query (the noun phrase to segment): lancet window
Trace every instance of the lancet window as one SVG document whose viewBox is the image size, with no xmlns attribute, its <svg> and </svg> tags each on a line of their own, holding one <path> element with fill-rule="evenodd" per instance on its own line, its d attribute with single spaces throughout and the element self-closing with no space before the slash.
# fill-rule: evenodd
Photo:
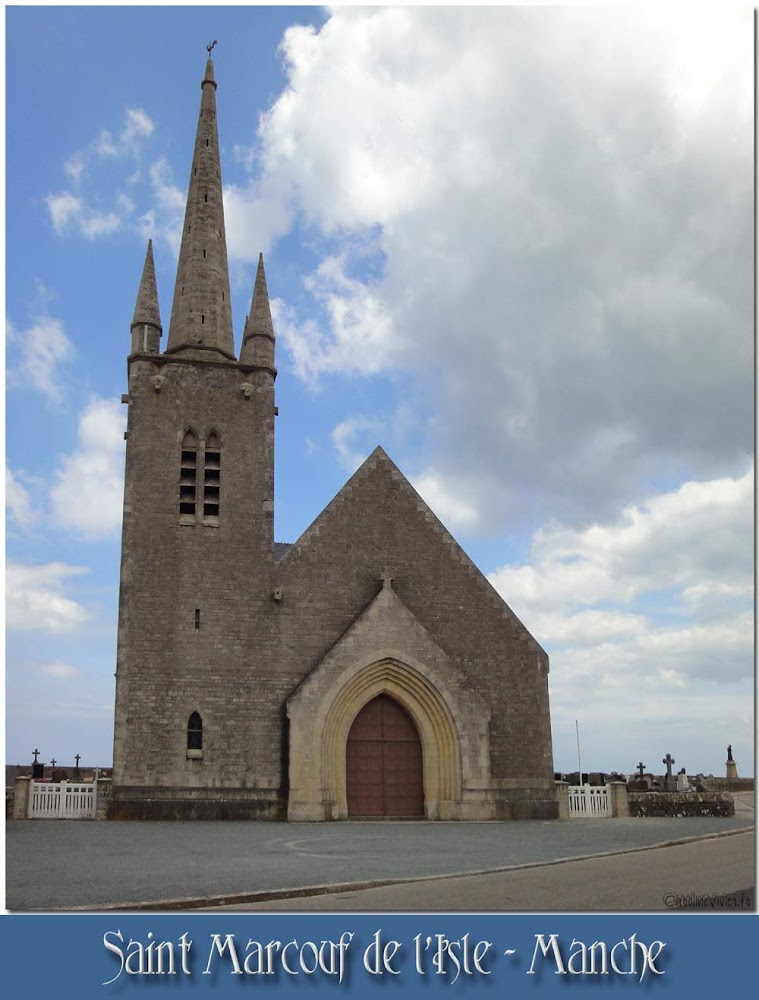
<svg viewBox="0 0 759 1000">
<path fill-rule="evenodd" d="M 201 717 L 198 712 L 194 711 L 189 718 L 187 730 L 187 747 L 188 755 L 199 756 L 203 748 L 203 725 Z"/>
</svg>

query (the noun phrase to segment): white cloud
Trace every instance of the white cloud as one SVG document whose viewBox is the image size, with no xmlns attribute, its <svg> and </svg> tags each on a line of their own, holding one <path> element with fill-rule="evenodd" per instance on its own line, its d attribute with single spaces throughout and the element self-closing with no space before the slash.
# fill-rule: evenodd
<svg viewBox="0 0 759 1000">
<path fill-rule="evenodd" d="M 313 321 L 299 322 L 294 310 L 277 300 L 272 303 L 273 315 L 277 323 L 277 332 L 292 356 L 296 374 L 306 382 L 315 383 L 320 375 L 327 372 L 355 373 L 365 375 L 377 373 L 385 367 L 393 353 L 395 342 L 392 312 L 379 301 L 375 287 L 351 277 L 346 273 L 346 259 L 344 255 L 326 257 L 314 273 L 305 278 L 305 286 L 319 306 L 325 318 L 322 324 Z"/>
<path fill-rule="evenodd" d="M 53 662 L 55 663 L 44 664 L 39 667 L 39 671 L 45 676 L 54 680 L 67 681 L 78 679 L 81 673 L 79 669 L 69 664 L 62 662 Z"/>
<path fill-rule="evenodd" d="M 470 527 L 478 521 L 478 512 L 476 506 L 469 500 L 454 494 L 451 484 L 444 484 L 440 476 L 433 471 L 428 470 L 420 476 L 412 479 L 413 486 L 443 523 L 454 529 L 462 527 Z"/>
<path fill-rule="evenodd" d="M 78 185 L 81 181 L 87 167 L 86 156 L 84 152 L 76 152 L 68 157 L 64 163 L 64 170 L 73 184 Z"/>
<path fill-rule="evenodd" d="M 425 87 L 418 66 L 431 70 L 430 89 L 441 89 L 440 60 L 451 60 L 452 51 L 435 50 L 435 41 L 427 37 L 424 45 L 414 45 L 414 60 L 407 59 L 414 34 L 426 28 L 416 12 L 398 9 L 364 12 L 357 18 L 352 11 L 333 9 L 331 19 L 318 35 L 309 27 L 294 27 L 287 30 L 282 46 L 291 86 L 263 119 L 259 131 L 264 143 L 261 159 L 267 177 L 286 174 L 309 216 L 331 233 L 339 227 L 357 228 L 387 223 L 414 203 L 434 175 L 421 132 L 423 125 L 419 86 Z M 434 129 L 441 123 L 435 115 Z"/>
<path fill-rule="evenodd" d="M 135 205 L 132 199 L 124 193 L 118 193 L 116 201 L 117 205 L 121 213 L 125 215 L 131 214 L 135 210 Z"/>
<path fill-rule="evenodd" d="M 114 156 L 118 155 L 118 150 L 110 132 L 104 129 L 101 132 L 95 144 L 95 149 L 98 154 L 102 156 Z"/>
<path fill-rule="evenodd" d="M 126 416 L 117 401 L 94 398 L 85 408 L 80 416 L 78 447 L 72 454 L 64 457 L 56 474 L 56 482 L 51 491 L 51 499 L 55 516 L 64 527 L 72 528 L 85 538 L 101 538 L 118 532 L 121 522 L 123 495 L 124 432 Z"/>
<path fill-rule="evenodd" d="M 564 630 L 558 627 L 553 638 L 557 645 L 551 659 L 555 684 L 563 689 L 591 691 L 600 685 L 649 691 L 659 684 L 662 671 L 684 684 L 693 680 L 727 683 L 750 679 L 753 674 L 753 625 L 751 612 L 743 612 L 723 621 L 699 625 L 664 626 L 642 616 L 632 623 L 629 635 L 610 633 L 605 641 L 598 629 L 584 633 L 582 616 L 568 616 Z"/>
<path fill-rule="evenodd" d="M 178 256 L 181 238 L 181 232 L 187 194 L 174 183 L 171 170 L 165 157 L 161 157 L 149 166 L 149 179 L 155 204 L 150 210 L 139 218 L 138 223 L 141 235 L 145 238 L 162 238 L 170 247 L 174 254 Z"/>
<path fill-rule="evenodd" d="M 666 752 L 673 753 L 678 767 L 685 766 L 689 774 L 701 772 L 725 775 L 714 762 L 724 762 L 725 746 L 731 741 L 739 763 L 739 774 L 751 773 L 753 753 L 753 701 L 751 681 L 724 685 L 701 676 L 695 684 L 667 670 L 654 671 L 643 681 L 620 672 L 609 684 L 603 671 L 588 683 L 561 684 L 553 665 L 550 677 L 555 766 L 564 771 L 577 770 L 577 757 L 575 720 L 579 720 L 583 770 L 617 769 L 631 774 L 640 760 L 653 772 L 663 773 L 662 758 Z"/>
<path fill-rule="evenodd" d="M 642 636 L 650 629 L 650 623 L 646 616 L 617 610 L 596 610 L 579 611 L 572 614 L 548 613 L 530 615 L 529 620 L 532 628 L 545 642 L 564 647 L 568 646 L 585 650 L 592 647 L 600 647 L 615 640 L 632 640 Z"/>
<path fill-rule="evenodd" d="M 533 540 L 530 565 L 504 567 L 490 575 L 491 581 L 519 615 L 563 612 L 602 602 L 627 602 L 653 591 L 677 588 L 692 607 L 708 593 L 744 595 L 750 592 L 752 553 L 748 546 L 753 524 L 753 474 L 751 469 L 738 479 L 726 478 L 708 482 L 687 482 L 677 490 L 650 498 L 646 503 L 626 508 L 619 521 L 609 524 L 596 524 L 581 530 L 553 527 L 539 530 Z"/>
<path fill-rule="evenodd" d="M 70 225 L 82 215 L 84 209 L 81 199 L 67 191 L 57 195 L 48 195 L 45 199 L 50 215 L 53 228 L 58 235 L 62 235 Z"/>
<path fill-rule="evenodd" d="M 489 576 L 492 583 L 551 655 L 550 685 L 556 766 L 564 770 L 576 768 L 574 720 L 581 720 L 584 767 L 631 770 L 640 758 L 653 768 L 668 749 L 678 757 L 688 748 L 689 758 L 681 761 L 693 772 L 710 769 L 706 764 L 729 742 L 752 745 L 753 668 L 752 557 L 753 479 L 751 470 L 741 477 L 690 483 L 627 508 L 618 519 L 579 530 L 553 525 L 535 533 L 529 564 L 504 567 Z"/>
<path fill-rule="evenodd" d="M 750 684 L 753 673 L 752 554 L 745 541 L 750 538 L 753 515 L 753 478 L 751 470 L 740 478 L 688 483 L 676 490 L 653 496 L 644 504 L 628 507 L 617 521 L 577 530 L 553 526 L 535 533 L 529 564 L 503 567 L 488 578 L 551 655 L 551 693 L 555 724 L 580 710 L 600 723 L 592 739 L 600 746 L 602 731 L 611 746 L 615 740 L 614 727 L 602 720 L 613 717 L 618 722 L 616 739 L 634 742 L 636 711 L 639 728 L 679 717 L 704 687 L 740 689 Z M 715 711 L 702 705 L 703 719 L 712 719 Z M 662 699 L 662 714 L 656 710 L 656 699 Z"/>
<path fill-rule="evenodd" d="M 6 568 L 6 624 L 9 629 L 44 631 L 56 633 L 72 630 L 82 625 L 89 617 L 85 608 L 75 600 L 65 596 L 63 589 L 68 578 L 88 572 L 85 567 L 73 566 L 58 562 L 35 566 L 25 565 L 9 561 Z"/>
<path fill-rule="evenodd" d="M 59 237 L 73 231 L 91 240 L 116 232 L 122 228 L 133 212 L 135 207 L 131 199 L 121 192 L 116 193 L 114 208 L 103 208 L 97 195 L 83 190 L 85 180 L 94 185 L 94 168 L 104 160 L 124 159 L 139 160 L 144 142 L 155 131 L 155 124 L 143 109 L 127 109 L 122 130 L 115 138 L 109 130 L 103 129 L 96 140 L 87 147 L 68 156 L 64 162 L 63 168 L 75 190 L 49 194 L 44 198 L 54 230 Z M 128 176 L 123 183 L 130 183 Z"/>
<path fill-rule="evenodd" d="M 358 416 L 345 419 L 333 428 L 331 435 L 332 442 L 338 454 L 341 464 L 351 473 L 359 467 L 376 445 L 376 438 L 382 427 L 381 421 L 377 418 L 370 418 Z M 355 437 L 364 435 L 364 442 L 368 439 L 372 444 L 363 443 L 359 448 L 355 441 Z"/>
<path fill-rule="evenodd" d="M 331 440 L 343 468 L 352 473 L 360 466 L 377 445 L 383 443 L 387 445 L 388 439 L 397 440 L 406 436 L 410 412 L 402 405 L 392 417 L 379 413 L 372 416 L 354 415 L 339 422 L 331 431 Z M 445 482 L 435 470 L 428 467 L 419 474 L 410 478 L 411 484 L 441 521 L 454 530 L 476 525 L 479 515 L 476 504 L 470 493 L 453 478 Z M 307 440 L 308 451 L 313 453 L 314 445 Z"/>
<path fill-rule="evenodd" d="M 109 234 L 118 230 L 121 225 L 121 220 L 120 216 L 113 212 L 99 213 L 94 212 L 81 219 L 80 228 L 83 235 L 89 239 L 93 239 L 99 236 Z"/>
<path fill-rule="evenodd" d="M 118 137 L 114 138 L 109 130 L 103 128 L 94 146 L 95 150 L 100 156 L 109 157 L 116 157 L 130 154 L 134 155 L 139 150 L 139 141 L 151 136 L 155 129 L 155 124 L 146 112 L 141 108 L 127 110 L 123 127 Z"/>
<path fill-rule="evenodd" d="M 5 490 L 6 510 L 19 526 L 27 526 L 32 518 L 30 497 L 26 489 L 15 477 L 11 469 L 6 466 Z"/>
<path fill-rule="evenodd" d="M 302 219 L 323 261 L 306 282 L 313 309 L 277 304 L 277 329 L 299 377 L 312 383 L 323 373 L 408 372 L 428 410 L 457 419 L 441 419 L 428 428 L 426 452 L 444 483 L 452 474 L 471 483 L 483 524 L 501 528 L 558 516 L 568 524 L 610 515 L 665 470 L 667 487 L 687 477 L 713 478 L 743 467 L 752 450 L 752 65 L 750 11 L 697 9 L 687 20 L 659 9 L 397 8 L 333 8 L 323 29 L 291 27 L 281 45 L 289 86 L 261 120 L 252 184 L 231 196 L 254 217 L 266 204 L 268 235 L 291 218 Z M 362 255 L 370 238 L 382 267 L 366 279 Z"/>
<path fill-rule="evenodd" d="M 223 197 L 228 254 L 231 264 L 256 262 L 259 252 L 267 253 L 276 239 L 286 234 L 292 223 L 292 214 L 284 195 L 275 194 L 271 187 L 266 191 L 232 185 L 224 185 Z"/>
<path fill-rule="evenodd" d="M 120 228 L 124 220 L 125 210 L 129 208 L 123 200 L 117 201 L 121 212 L 111 211 L 100 211 L 87 204 L 80 198 L 73 195 L 69 192 L 53 195 L 48 195 L 45 199 L 50 215 L 53 227 L 57 235 L 61 236 L 73 229 L 88 239 L 92 239 L 115 232 Z"/>
<path fill-rule="evenodd" d="M 125 124 L 119 139 L 121 144 L 128 146 L 136 139 L 151 136 L 155 129 L 155 124 L 147 113 L 141 108 L 127 109 Z"/>
<path fill-rule="evenodd" d="M 41 316 L 26 330 L 17 330 L 11 323 L 7 322 L 7 338 L 13 352 L 8 374 L 10 386 L 32 387 L 58 403 L 62 398 L 62 379 L 61 368 L 74 354 L 74 348 L 66 334 L 61 320 L 48 316 Z M 19 360 L 14 360 L 17 353 Z"/>
</svg>

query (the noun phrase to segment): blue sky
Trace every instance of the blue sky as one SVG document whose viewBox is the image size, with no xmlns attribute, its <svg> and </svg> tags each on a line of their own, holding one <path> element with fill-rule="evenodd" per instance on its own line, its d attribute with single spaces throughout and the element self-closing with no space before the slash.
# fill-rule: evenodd
<svg viewBox="0 0 759 1000">
<path fill-rule="evenodd" d="M 28 762 L 36 745 L 46 760 L 111 763 L 125 379 L 130 324 L 148 237 L 153 238 L 162 318 L 167 326 L 206 46 L 213 39 L 235 330 L 238 349 L 259 250 L 264 252 L 277 338 L 276 538 L 293 542 L 377 443 L 381 443 L 550 654 L 555 765 L 563 771 L 576 767 L 575 720 L 579 718 L 584 768 L 655 767 L 667 751 L 692 772 L 722 773 L 728 741 L 743 775 L 753 771 L 753 656 L 752 23 L 749 9 L 688 14 L 623 9 L 175 7 L 15 7 L 6 11 L 7 622 L 6 752 L 9 763 Z"/>
</svg>

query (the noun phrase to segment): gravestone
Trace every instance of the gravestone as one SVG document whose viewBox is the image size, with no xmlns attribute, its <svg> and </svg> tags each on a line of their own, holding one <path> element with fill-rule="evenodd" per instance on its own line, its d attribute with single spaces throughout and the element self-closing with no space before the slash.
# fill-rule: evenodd
<svg viewBox="0 0 759 1000">
<path fill-rule="evenodd" d="M 44 763 L 38 762 L 38 756 L 40 752 L 37 748 L 33 751 L 34 759 L 32 766 L 32 780 L 42 780 L 44 777 Z"/>
<path fill-rule="evenodd" d="M 672 766 L 676 761 L 668 752 L 662 761 L 666 766 L 667 772 L 664 777 L 663 788 L 664 792 L 671 792 L 676 790 L 677 783 L 672 773 Z"/>
<path fill-rule="evenodd" d="M 565 779 L 570 785 L 582 785 L 588 783 L 589 776 L 587 772 L 583 772 L 582 775 L 578 771 L 566 774 Z"/>
<path fill-rule="evenodd" d="M 627 784 L 628 791 L 650 791 L 652 782 L 651 776 L 644 773 L 646 765 L 640 761 L 636 767 L 637 773 Z"/>
<path fill-rule="evenodd" d="M 676 790 L 679 792 L 684 792 L 689 791 L 689 784 L 685 768 L 683 766 L 676 776 Z"/>
</svg>

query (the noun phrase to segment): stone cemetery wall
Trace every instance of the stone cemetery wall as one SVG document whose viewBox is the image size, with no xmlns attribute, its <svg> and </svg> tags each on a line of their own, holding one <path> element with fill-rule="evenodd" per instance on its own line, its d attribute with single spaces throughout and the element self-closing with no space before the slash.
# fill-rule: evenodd
<svg viewBox="0 0 759 1000">
<path fill-rule="evenodd" d="M 630 816 L 639 818 L 648 817 L 680 817 L 703 816 L 730 817 L 735 814 L 734 802 L 730 793 L 717 791 L 707 792 L 628 792 L 628 807 Z"/>
<path fill-rule="evenodd" d="M 702 782 L 706 789 L 715 791 L 744 792 L 754 790 L 754 778 L 740 778 L 734 779 L 711 777 L 703 777 Z"/>
</svg>

